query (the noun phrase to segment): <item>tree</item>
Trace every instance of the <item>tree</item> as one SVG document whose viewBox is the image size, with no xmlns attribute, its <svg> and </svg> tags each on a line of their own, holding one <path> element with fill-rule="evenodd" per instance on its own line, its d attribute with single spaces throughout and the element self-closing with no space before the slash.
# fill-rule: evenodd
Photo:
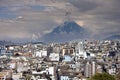
<svg viewBox="0 0 120 80">
<path fill-rule="evenodd" d="M 116 79 L 119 80 L 120 80 L 120 73 L 118 74 L 116 74 Z"/>
<path fill-rule="evenodd" d="M 87 80 L 116 80 L 114 76 L 107 73 L 97 73 L 97 74 L 93 76 L 89 79 Z"/>
</svg>

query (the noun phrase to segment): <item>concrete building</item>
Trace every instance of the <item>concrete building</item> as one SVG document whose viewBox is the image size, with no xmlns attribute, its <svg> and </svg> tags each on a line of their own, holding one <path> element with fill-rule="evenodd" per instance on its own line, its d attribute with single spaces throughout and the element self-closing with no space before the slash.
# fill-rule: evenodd
<svg viewBox="0 0 120 80">
<path fill-rule="evenodd" d="M 46 57 L 47 55 L 47 51 L 45 50 L 36 50 L 38 51 L 34 51 L 35 58 L 36 57 Z"/>
<path fill-rule="evenodd" d="M 84 73 L 85 77 L 88 77 L 86 78 L 91 77 L 92 73 L 91 70 L 92 72 L 92 67 L 90 63 L 91 62 L 87 62 L 85 66 L 85 72 Z"/>
<path fill-rule="evenodd" d="M 96 65 L 94 61 L 90 62 L 88 61 L 85 65 L 85 73 L 84 71 L 85 77 L 91 77 L 91 76 L 96 74 Z"/>
<path fill-rule="evenodd" d="M 12 79 L 15 80 L 20 80 L 21 77 L 22 79 L 22 73 L 13 73 L 12 75 Z"/>
<path fill-rule="evenodd" d="M 59 57 L 59 53 L 50 53 L 50 56 L 49 57 L 51 61 L 59 61 L 60 55 Z"/>
<path fill-rule="evenodd" d="M 75 48 L 75 55 L 76 57 L 80 57 L 87 58 L 87 55 L 83 48 L 83 42 L 79 42 L 77 46 Z"/>
<path fill-rule="evenodd" d="M 74 53 L 74 48 L 63 48 L 62 51 L 62 56 L 67 55 L 73 55 Z"/>
<path fill-rule="evenodd" d="M 63 60 L 63 62 L 70 62 L 75 58 L 72 56 L 68 55 L 64 55 Z"/>
<path fill-rule="evenodd" d="M 60 80 L 69 80 L 69 76 L 60 76 Z"/>
<path fill-rule="evenodd" d="M 92 75 L 95 75 L 96 73 L 96 64 L 93 60 L 91 64 L 92 66 Z"/>
</svg>

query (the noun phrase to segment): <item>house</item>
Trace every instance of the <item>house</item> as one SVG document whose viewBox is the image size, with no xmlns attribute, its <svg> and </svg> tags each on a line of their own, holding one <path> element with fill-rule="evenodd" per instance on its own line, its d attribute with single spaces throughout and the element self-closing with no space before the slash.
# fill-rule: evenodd
<svg viewBox="0 0 120 80">
<path fill-rule="evenodd" d="M 13 73 L 12 75 L 12 79 L 15 80 L 20 80 L 21 77 L 22 79 L 22 73 Z"/>
</svg>

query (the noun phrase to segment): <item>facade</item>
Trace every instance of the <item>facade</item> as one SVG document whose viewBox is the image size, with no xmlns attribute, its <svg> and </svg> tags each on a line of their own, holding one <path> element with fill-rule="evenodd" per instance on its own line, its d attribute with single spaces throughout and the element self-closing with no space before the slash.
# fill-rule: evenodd
<svg viewBox="0 0 120 80">
<path fill-rule="evenodd" d="M 46 57 L 47 55 L 47 51 L 45 50 L 36 50 L 38 51 L 34 51 L 35 58 L 36 57 Z"/>
<path fill-rule="evenodd" d="M 91 76 L 96 74 L 96 65 L 94 61 L 90 62 L 88 61 L 85 65 L 85 74 L 84 72 L 86 78 L 87 77 L 91 77 Z"/>
<path fill-rule="evenodd" d="M 79 42 L 76 47 L 75 50 L 75 56 L 79 58 L 79 57 L 83 57 L 84 59 L 87 58 L 87 55 L 83 48 L 84 46 L 83 47 L 83 42 Z"/>
<path fill-rule="evenodd" d="M 69 77 L 67 76 L 60 76 L 60 80 L 69 80 Z"/>
<path fill-rule="evenodd" d="M 50 56 L 49 57 L 51 61 L 59 61 L 60 58 L 59 53 L 50 53 Z"/>
<path fill-rule="evenodd" d="M 64 48 L 62 49 L 62 53 L 63 57 L 65 55 L 73 55 L 74 53 L 74 49 L 72 48 Z"/>
</svg>

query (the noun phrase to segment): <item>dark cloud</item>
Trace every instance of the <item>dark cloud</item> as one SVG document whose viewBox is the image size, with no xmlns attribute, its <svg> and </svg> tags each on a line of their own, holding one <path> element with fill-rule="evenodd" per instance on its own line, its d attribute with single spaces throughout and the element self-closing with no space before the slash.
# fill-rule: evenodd
<svg viewBox="0 0 120 80">
<path fill-rule="evenodd" d="M 17 37 L 21 39 L 22 38 L 30 38 L 28 39 L 38 36 L 40 37 L 49 32 L 58 25 L 62 23 L 66 20 L 71 19 L 69 20 L 74 20 L 87 29 L 91 31 L 91 34 L 92 38 L 97 37 L 103 37 L 114 34 L 118 34 L 120 33 L 119 29 L 120 31 L 120 4 L 119 6 L 120 0 L 77 0 L 18 0 L 0 0 L 0 16 L 3 16 L 1 17 L 0 18 L 0 38 L 4 38 L 4 36 L 6 36 L 10 38 L 14 38 Z M 71 13 L 69 16 L 67 16 L 65 15 L 67 11 Z M 19 32 L 19 35 L 14 33 Z M 9 16 L 13 16 L 12 18 Z M 21 35 L 26 34 L 23 36 Z M 2 18 L 5 17 L 4 19 Z M 3 15 L 4 13 L 4 17 Z"/>
<path fill-rule="evenodd" d="M 99 5 L 97 3 L 93 2 L 90 0 L 70 0 L 71 5 L 72 4 L 77 8 L 78 8 L 81 13 L 91 10 L 96 9 Z"/>
</svg>

